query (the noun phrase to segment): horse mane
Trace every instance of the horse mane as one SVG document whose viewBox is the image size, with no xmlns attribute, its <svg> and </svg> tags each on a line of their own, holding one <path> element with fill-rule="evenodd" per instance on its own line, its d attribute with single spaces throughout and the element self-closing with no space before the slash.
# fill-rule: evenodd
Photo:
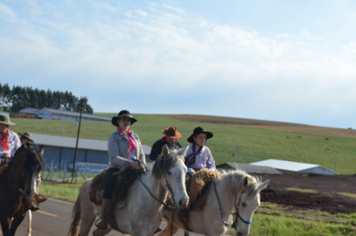
<svg viewBox="0 0 356 236">
<path fill-rule="evenodd" d="M 180 158 L 177 154 L 177 152 L 178 151 L 174 150 L 169 153 L 168 157 L 164 157 L 162 154 L 157 158 L 152 170 L 152 174 L 157 178 L 161 178 L 162 175 L 166 173 L 178 162 Z"/>
<path fill-rule="evenodd" d="M 18 156 L 20 156 L 23 151 L 25 151 L 27 152 L 27 156 L 26 160 L 24 164 L 26 166 L 35 168 L 38 162 L 42 171 L 43 168 L 44 170 L 44 162 L 43 157 L 40 153 L 38 149 L 36 148 L 35 144 L 31 143 L 27 143 L 23 145 L 15 152 L 14 158 L 18 158 Z"/>
<path fill-rule="evenodd" d="M 248 179 L 248 183 L 245 189 L 247 198 L 252 198 L 256 196 L 259 193 L 258 188 L 261 183 L 262 183 L 260 178 L 250 175 L 244 171 L 240 170 L 233 170 L 222 174 L 221 176 L 224 177 L 231 177 L 232 181 L 231 186 L 236 186 L 240 185 L 245 178 L 246 176 Z"/>
</svg>

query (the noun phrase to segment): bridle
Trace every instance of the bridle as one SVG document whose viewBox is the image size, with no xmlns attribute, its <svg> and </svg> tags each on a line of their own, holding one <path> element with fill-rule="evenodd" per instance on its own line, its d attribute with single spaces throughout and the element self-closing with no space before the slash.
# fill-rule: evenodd
<svg viewBox="0 0 356 236">
<path fill-rule="evenodd" d="M 219 196 L 217 192 L 216 187 L 215 181 L 213 182 L 215 194 L 217 198 L 218 201 L 221 218 L 221 220 L 224 226 L 228 228 L 234 227 L 235 229 L 238 219 L 239 219 L 244 223 L 250 225 L 248 224 L 252 224 L 253 220 L 251 218 L 251 221 L 247 221 L 242 218 L 238 211 L 239 211 L 239 205 L 241 201 L 241 195 L 246 192 L 246 190 L 242 190 L 242 192 L 240 193 L 238 201 L 236 200 L 237 196 L 237 189 L 235 189 L 234 199 L 235 211 L 236 212 L 231 213 L 234 217 L 233 223 L 231 225 L 227 223 L 227 222 L 224 218 L 222 210 L 221 202 Z"/>
<path fill-rule="evenodd" d="M 149 189 L 141 179 L 137 172 L 135 172 L 137 177 L 142 184 L 154 200 L 155 200 L 161 204 L 165 206 L 164 207 L 171 209 L 175 209 L 177 207 L 165 202 L 164 202 L 156 197 Z M 171 194 L 172 198 L 173 200 L 174 198 L 174 193 L 172 188 L 168 181 L 167 177 L 165 172 L 164 175 L 166 185 L 165 185 Z M 143 171 L 145 172 L 148 171 L 146 165 L 142 162 L 138 160 L 135 160 L 135 161 L 140 163 L 143 167 Z M 173 165 L 168 171 L 175 166 Z M 174 201 L 172 202 L 175 204 L 176 204 Z"/>
</svg>

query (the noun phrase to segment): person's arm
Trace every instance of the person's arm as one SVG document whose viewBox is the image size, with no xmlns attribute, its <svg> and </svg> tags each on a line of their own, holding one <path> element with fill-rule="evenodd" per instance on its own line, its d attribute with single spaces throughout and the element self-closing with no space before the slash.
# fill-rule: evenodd
<svg viewBox="0 0 356 236">
<path fill-rule="evenodd" d="M 155 142 L 152 147 L 150 155 L 150 159 L 154 161 L 156 160 L 161 153 L 162 149 L 162 146 L 158 143 L 160 142 Z"/>
<path fill-rule="evenodd" d="M 208 169 L 215 171 L 216 169 L 215 161 L 209 148 L 207 148 L 206 153 L 207 157 L 207 161 L 206 164 Z"/>
<path fill-rule="evenodd" d="M 136 139 L 136 147 L 138 151 L 139 149 L 139 155 L 138 160 L 139 160 L 144 163 L 145 167 L 146 165 L 146 158 L 141 142 L 138 135 L 136 133 L 135 141 Z"/>
<path fill-rule="evenodd" d="M 111 164 L 120 168 L 131 165 L 131 163 L 132 161 L 126 158 L 119 155 L 120 153 L 120 149 L 119 151 L 120 145 L 119 143 L 121 140 L 116 139 L 114 134 L 112 135 L 111 135 L 108 141 L 108 150 L 109 160 Z"/>
</svg>

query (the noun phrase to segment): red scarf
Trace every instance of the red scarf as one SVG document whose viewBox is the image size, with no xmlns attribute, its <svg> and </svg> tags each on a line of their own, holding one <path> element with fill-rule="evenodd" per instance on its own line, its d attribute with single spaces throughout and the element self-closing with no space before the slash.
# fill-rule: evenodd
<svg viewBox="0 0 356 236">
<path fill-rule="evenodd" d="M 124 135 L 128 138 L 129 143 L 130 155 L 132 152 L 136 147 L 136 145 L 134 141 L 131 136 L 131 132 L 132 133 L 129 129 L 127 133 L 123 131 L 122 131 L 120 127 L 118 127 L 118 131 Z"/>
<path fill-rule="evenodd" d="M 1 145 L 3 149 L 3 151 L 9 151 L 8 141 L 9 131 L 7 130 L 5 134 L 1 134 Z"/>
</svg>

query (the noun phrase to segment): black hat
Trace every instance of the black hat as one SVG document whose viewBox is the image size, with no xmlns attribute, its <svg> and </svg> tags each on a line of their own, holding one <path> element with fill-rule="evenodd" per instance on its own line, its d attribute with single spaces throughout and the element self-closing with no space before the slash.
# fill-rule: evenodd
<svg viewBox="0 0 356 236">
<path fill-rule="evenodd" d="M 130 113 L 130 112 L 126 110 L 123 110 L 118 113 L 118 116 L 114 116 L 111 121 L 114 126 L 118 126 L 117 121 L 117 119 L 121 119 L 122 118 L 127 117 L 131 118 L 131 125 L 135 123 L 138 120 L 134 118 L 133 117 Z"/>
<path fill-rule="evenodd" d="M 190 143 L 193 143 L 194 141 L 193 136 L 195 136 L 201 133 L 205 133 L 207 137 L 207 139 L 209 139 L 213 137 L 213 133 L 206 131 L 201 127 L 196 127 L 194 130 L 192 135 L 190 135 L 190 137 L 186 140 Z"/>
</svg>

